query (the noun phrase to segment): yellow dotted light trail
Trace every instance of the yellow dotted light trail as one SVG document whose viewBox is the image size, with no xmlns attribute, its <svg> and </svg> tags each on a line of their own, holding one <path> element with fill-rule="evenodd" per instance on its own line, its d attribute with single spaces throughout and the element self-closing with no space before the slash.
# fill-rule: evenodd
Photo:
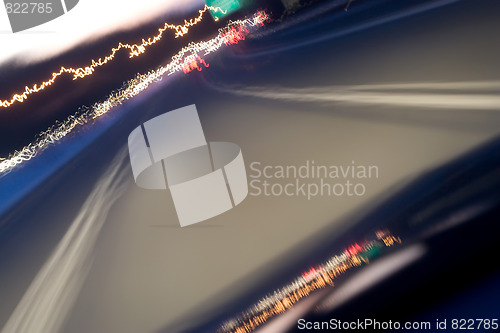
<svg viewBox="0 0 500 333">
<path fill-rule="evenodd" d="M 144 38 L 140 44 L 128 44 L 119 42 L 117 46 L 111 49 L 110 54 L 104 57 L 96 60 L 92 59 L 90 65 L 84 67 L 74 68 L 67 68 L 63 66 L 58 71 L 51 74 L 51 78 L 38 84 L 34 84 L 32 87 L 26 86 L 23 93 L 15 93 L 10 99 L 4 100 L 0 100 L 0 108 L 7 108 L 17 102 L 22 103 L 31 95 L 39 92 L 50 86 L 63 74 L 73 74 L 73 80 L 86 77 L 93 74 L 96 68 L 102 66 L 111 61 L 115 58 L 116 53 L 122 49 L 129 49 L 129 58 L 137 57 L 145 53 L 147 47 L 152 45 L 161 40 L 165 31 L 169 29 L 175 31 L 175 38 L 186 35 L 189 31 L 189 28 L 201 22 L 205 13 L 210 10 L 215 12 L 219 11 L 225 13 L 220 7 L 216 7 L 205 5 L 205 8 L 199 10 L 199 15 L 195 18 L 189 20 L 185 20 L 183 25 L 177 25 L 165 23 L 163 27 L 158 29 L 158 34 L 145 40 Z"/>
<path fill-rule="evenodd" d="M 146 89 L 154 82 L 160 80 L 165 74 L 169 75 L 179 71 L 188 72 L 195 68 L 200 69 L 193 63 L 199 63 L 208 66 L 200 57 L 214 52 L 225 45 L 231 45 L 245 39 L 245 35 L 249 33 L 251 27 L 260 27 L 269 21 L 269 15 L 263 11 L 259 11 L 252 16 L 243 20 L 231 21 L 223 28 L 219 29 L 218 35 L 210 40 L 190 43 L 173 56 L 168 64 L 144 74 L 139 74 L 127 82 L 119 89 L 112 93 L 103 101 L 96 103 L 89 107 L 84 107 L 77 113 L 70 116 L 62 122 L 54 125 L 45 131 L 39 134 L 38 139 L 24 147 L 20 150 L 10 154 L 8 158 L 0 158 L 0 176 L 10 171 L 18 165 L 35 157 L 38 153 L 66 136 L 76 128 L 104 115 L 116 106 L 137 95 Z"/>
</svg>

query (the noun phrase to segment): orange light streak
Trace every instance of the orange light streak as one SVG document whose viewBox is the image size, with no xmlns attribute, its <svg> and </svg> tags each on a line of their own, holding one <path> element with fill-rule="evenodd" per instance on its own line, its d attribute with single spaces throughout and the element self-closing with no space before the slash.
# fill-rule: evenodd
<svg viewBox="0 0 500 333">
<path fill-rule="evenodd" d="M 370 262 L 363 252 L 375 248 L 379 248 L 390 247 L 401 243 L 401 239 L 386 230 L 377 232 L 377 239 L 362 245 L 356 243 L 338 255 L 331 258 L 325 263 L 317 267 L 313 267 L 282 288 L 277 290 L 261 299 L 253 306 L 239 316 L 230 320 L 225 323 L 218 329 L 217 333 L 248 333 L 253 331 L 258 327 L 270 319 L 280 314 L 293 307 L 295 304 L 315 291 L 329 286 L 333 287 L 335 279 L 350 270 L 354 268 L 362 266 Z"/>
<path fill-rule="evenodd" d="M 51 74 L 51 78 L 38 84 L 34 84 L 31 88 L 26 85 L 23 93 L 17 93 L 7 100 L 0 100 L 0 107 L 7 108 L 17 102 L 22 103 L 31 95 L 39 92 L 50 86 L 63 74 L 73 74 L 73 81 L 93 74 L 96 68 L 104 65 L 113 60 L 118 51 L 122 49 L 130 49 L 129 58 L 137 57 L 146 52 L 146 48 L 156 43 L 162 39 L 165 31 L 170 29 L 175 31 L 175 38 L 183 36 L 189 32 L 189 28 L 201 22 L 205 13 L 209 10 L 225 13 L 220 7 L 216 7 L 205 5 L 205 8 L 199 10 L 199 15 L 195 18 L 189 20 L 185 20 L 183 25 L 177 25 L 165 23 L 163 27 L 158 29 L 159 32 L 156 36 L 148 38 L 146 41 L 144 38 L 140 44 L 130 44 L 119 42 L 117 46 L 111 49 L 111 53 L 103 58 L 92 59 L 90 65 L 84 67 L 74 68 L 62 66 L 59 71 Z"/>
<path fill-rule="evenodd" d="M 223 28 L 219 29 L 218 35 L 211 39 L 204 41 L 190 43 L 175 54 L 169 63 L 156 69 L 143 74 L 139 74 L 125 83 L 122 87 L 113 92 L 103 101 L 95 103 L 91 107 L 84 106 L 75 114 L 71 115 L 62 122 L 58 122 L 45 131 L 40 133 L 35 141 L 10 154 L 8 158 L 0 158 L 0 177 L 6 174 L 21 164 L 34 158 L 40 152 L 62 139 L 77 128 L 86 124 L 106 114 L 114 108 L 144 91 L 153 83 L 162 79 L 164 75 L 170 75 L 176 72 L 184 71 L 191 66 L 191 70 L 203 68 L 199 65 L 209 66 L 199 55 L 206 55 L 215 52 L 225 45 L 231 45 L 230 41 L 243 40 L 242 35 L 234 36 L 232 27 L 239 27 L 243 30 L 249 32 L 251 27 L 260 27 L 271 18 L 264 12 L 260 11 L 252 16 L 243 20 L 231 21 Z M 193 66 L 193 60 L 196 61 L 197 68 Z"/>
</svg>

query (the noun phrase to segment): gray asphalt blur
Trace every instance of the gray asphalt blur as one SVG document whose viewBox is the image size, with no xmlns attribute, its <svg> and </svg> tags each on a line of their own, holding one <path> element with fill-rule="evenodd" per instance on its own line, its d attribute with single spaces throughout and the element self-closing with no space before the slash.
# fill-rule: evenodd
<svg viewBox="0 0 500 333">
<path fill-rule="evenodd" d="M 169 192 L 143 190 L 134 185 L 130 168 L 126 190 L 111 208 L 93 247 L 89 271 L 68 314 L 62 320 L 61 331 L 70 333 L 101 332 L 113 333 L 175 331 L 193 324 L 260 283 L 301 254 L 301 247 L 314 244 L 314 236 L 327 226 L 347 227 L 336 222 L 372 203 L 421 173 L 445 162 L 500 134 L 498 110 L 481 111 L 310 101 L 277 100 L 234 94 L 243 85 L 303 88 L 323 86 L 348 86 L 362 84 L 422 82 L 451 82 L 500 80 L 497 12 L 500 7 L 493 1 L 464 1 L 459 3 L 320 43 L 265 57 L 239 59 L 237 52 L 228 51 L 218 56 L 205 71 L 174 79 L 176 84 L 168 84 L 145 100 L 131 104 L 132 113 L 143 114 L 143 118 L 196 102 L 206 137 L 209 141 L 231 141 L 241 146 L 248 174 L 250 162 L 258 161 L 265 165 L 302 165 L 307 160 L 326 165 L 377 165 L 380 178 L 365 181 L 366 193 L 363 197 L 296 197 L 250 196 L 235 209 L 197 225 L 180 229 Z M 55 182 L 58 186 L 39 199 L 35 207 L 44 206 L 42 213 L 18 215 L 26 226 L 38 225 L 35 229 L 23 228 L 2 245 L 0 277 L 0 328 L 6 322 L 34 277 L 73 220 L 99 176 L 97 171 L 87 176 L 85 170 L 93 163 L 101 163 L 103 170 L 111 159 L 88 159 L 69 166 L 75 173 L 65 172 Z M 98 149 L 86 151 L 86 156 L 116 154 L 118 147 L 125 147 L 128 131 L 140 124 L 137 116 L 130 117 L 127 124 L 120 124 L 114 142 L 101 141 Z M 224 88 L 217 87 L 217 78 L 231 72 L 231 67 L 216 68 L 228 58 L 245 64 Z M 74 173 L 82 177 L 75 181 Z"/>
</svg>

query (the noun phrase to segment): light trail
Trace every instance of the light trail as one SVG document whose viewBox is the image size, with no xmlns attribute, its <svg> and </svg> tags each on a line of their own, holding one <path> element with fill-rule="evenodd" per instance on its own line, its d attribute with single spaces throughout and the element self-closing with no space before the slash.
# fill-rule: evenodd
<svg viewBox="0 0 500 333">
<path fill-rule="evenodd" d="M 334 285 L 334 279 L 355 267 L 359 267 L 370 262 L 371 259 L 377 257 L 382 249 L 386 247 L 390 247 L 401 243 L 401 239 L 385 230 L 376 232 L 377 238 L 374 240 L 360 243 L 355 243 L 340 254 L 332 257 L 326 262 L 305 272 L 290 283 L 286 285 L 272 294 L 264 297 L 253 306 L 238 317 L 228 321 L 221 326 L 218 331 L 220 333 L 246 333 L 251 332 L 270 319 L 292 308 L 297 302 L 319 289 Z"/>
<path fill-rule="evenodd" d="M 214 89 L 232 93 L 237 95 L 279 100 L 298 102 L 329 103 L 339 103 L 363 105 L 364 104 L 418 108 L 437 109 L 499 111 L 500 99 L 498 92 L 500 88 L 500 81 L 472 81 L 470 82 L 424 82 L 389 84 L 375 84 L 344 86 L 327 86 L 296 88 L 278 87 L 225 87 L 221 85 L 214 85 Z"/>
<path fill-rule="evenodd" d="M 53 72 L 50 79 L 33 85 L 32 87 L 26 86 L 23 93 L 15 93 L 10 99 L 4 100 L 0 100 L 0 107 L 7 108 L 17 102 L 22 103 L 31 95 L 39 92 L 50 86 L 63 74 L 73 74 L 73 81 L 93 74 L 96 68 L 104 65 L 113 60 L 118 52 L 122 49 L 130 49 L 129 58 L 137 57 L 146 52 L 146 48 L 156 43 L 162 39 L 165 31 L 169 29 L 175 31 L 175 38 L 183 36 L 189 32 L 189 28 L 201 22 L 205 13 L 210 10 L 215 12 L 219 11 L 225 13 L 220 7 L 216 7 L 205 5 L 205 8 L 199 10 L 199 15 L 195 18 L 189 20 L 185 20 L 183 25 L 177 25 L 165 23 L 163 27 L 158 29 L 158 34 L 153 37 L 149 37 L 146 41 L 144 38 L 140 44 L 130 44 L 119 42 L 117 46 L 111 49 L 111 52 L 103 58 L 92 59 L 90 65 L 84 67 L 74 68 L 71 67 L 67 68 L 63 66 L 57 72 Z"/>
<path fill-rule="evenodd" d="M 99 179 L 66 232 L 34 278 L 16 307 L 0 331 L 1 333 L 24 332 L 34 333 L 61 332 L 65 322 L 83 286 L 84 281 L 90 270 L 94 248 L 101 230 L 112 206 L 126 190 L 129 180 L 126 166 L 128 154 L 127 150 L 124 146 L 110 164 L 109 168 Z"/>
<path fill-rule="evenodd" d="M 184 62 L 183 67 L 183 71 L 184 73 L 188 73 L 195 69 L 199 70 L 200 71 L 204 68 L 200 65 L 204 65 L 205 67 L 209 67 L 209 65 L 198 55 L 194 55 L 187 58 Z"/>
<path fill-rule="evenodd" d="M 219 29 L 218 35 L 210 40 L 190 43 L 173 56 L 169 64 L 143 74 L 139 74 L 127 82 L 119 89 L 109 95 L 104 101 L 96 103 L 89 107 L 82 107 L 80 111 L 70 116 L 62 122 L 54 125 L 45 131 L 40 133 L 37 139 L 20 150 L 10 154 L 8 158 L 0 158 L 0 176 L 7 173 L 20 164 L 33 158 L 41 151 L 63 138 L 76 128 L 104 115 L 116 106 L 137 95 L 146 89 L 154 82 L 160 80 L 165 74 L 170 75 L 179 71 L 187 72 L 195 68 L 200 69 L 199 63 L 209 66 L 202 60 L 201 55 L 207 55 L 216 51 L 224 45 L 229 46 L 245 39 L 245 35 L 250 33 L 252 27 L 261 27 L 270 19 L 267 13 L 263 11 L 258 11 L 252 16 L 243 20 L 231 21 L 223 28 Z M 196 61 L 196 67 L 192 64 Z"/>
</svg>

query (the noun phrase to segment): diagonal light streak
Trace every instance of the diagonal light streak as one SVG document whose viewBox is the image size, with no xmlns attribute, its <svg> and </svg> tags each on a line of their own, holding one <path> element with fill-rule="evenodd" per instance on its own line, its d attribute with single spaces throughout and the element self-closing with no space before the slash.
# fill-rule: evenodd
<svg viewBox="0 0 500 333">
<path fill-rule="evenodd" d="M 500 81 L 473 81 L 471 82 L 444 82 L 438 83 L 432 82 L 389 84 L 381 84 L 298 88 L 276 87 L 225 87 L 217 86 L 215 89 L 239 95 L 270 99 L 301 102 L 363 104 L 410 107 L 417 108 L 427 108 L 461 110 L 500 111 Z"/>
<path fill-rule="evenodd" d="M 113 204 L 125 191 L 127 184 L 128 169 L 123 167 L 127 157 L 127 149 L 121 149 L 106 172 L 98 181 L 65 234 L 35 277 L 0 333 L 8 333 L 17 332 L 34 333 L 59 332 L 77 297 L 82 287 L 91 265 L 93 249 L 101 229 Z"/>
<path fill-rule="evenodd" d="M 89 107 L 82 107 L 80 111 L 70 116 L 62 122 L 54 125 L 45 131 L 40 133 L 36 140 L 11 154 L 6 158 L 0 158 L 0 176 L 7 173 L 17 166 L 33 158 L 40 152 L 63 138 L 74 130 L 107 113 L 115 107 L 132 98 L 148 88 L 154 82 L 160 80 L 165 74 L 169 75 L 179 71 L 187 72 L 193 62 L 200 61 L 201 56 L 207 55 L 216 51 L 225 45 L 231 45 L 245 39 L 251 28 L 263 26 L 269 19 L 268 13 L 259 10 L 252 16 L 243 20 L 231 21 L 225 27 L 220 29 L 217 36 L 209 40 L 198 42 L 191 42 L 172 57 L 170 62 L 166 65 L 137 76 L 127 82 L 119 89 L 110 94 L 105 100 L 94 104 Z"/>
<path fill-rule="evenodd" d="M 88 66 L 75 68 L 62 66 L 59 71 L 51 73 L 51 78 L 30 87 L 25 85 L 24 92 L 20 93 L 16 93 L 6 100 L 0 100 L 0 108 L 7 108 L 17 102 L 22 103 L 31 95 L 42 91 L 53 84 L 62 74 L 73 74 L 73 81 L 93 74 L 97 68 L 102 66 L 113 60 L 118 52 L 123 49 L 129 49 L 129 58 L 138 57 L 146 52 L 146 48 L 156 43 L 162 39 L 166 30 L 175 30 L 175 38 L 186 35 L 189 31 L 189 28 L 201 22 L 205 13 L 210 10 L 215 12 L 219 11 L 225 13 L 220 7 L 216 7 L 205 5 L 205 8 L 199 10 L 199 15 L 193 19 L 187 20 L 181 25 L 175 25 L 166 22 L 163 27 L 158 29 L 158 34 L 145 40 L 143 38 L 140 44 L 131 44 L 119 42 L 116 47 L 112 48 L 110 53 L 107 56 L 91 60 Z"/>
</svg>

